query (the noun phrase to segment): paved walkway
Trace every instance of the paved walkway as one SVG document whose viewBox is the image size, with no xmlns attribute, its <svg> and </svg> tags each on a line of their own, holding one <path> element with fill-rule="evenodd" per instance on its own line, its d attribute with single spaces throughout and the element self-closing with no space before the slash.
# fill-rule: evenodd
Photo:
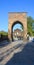
<svg viewBox="0 0 34 65">
<path fill-rule="evenodd" d="M 20 41 L 12 42 L 6 46 L 1 48 L 0 49 L 0 65 L 34 65 L 34 42 L 28 42 L 30 43 L 24 42 L 22 40 Z"/>
</svg>

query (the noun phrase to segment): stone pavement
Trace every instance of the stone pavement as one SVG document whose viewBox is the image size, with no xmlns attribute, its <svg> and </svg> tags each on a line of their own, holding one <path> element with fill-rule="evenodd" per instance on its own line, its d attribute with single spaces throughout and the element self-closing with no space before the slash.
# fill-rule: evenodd
<svg viewBox="0 0 34 65">
<path fill-rule="evenodd" d="M 25 42 L 24 43 L 21 39 L 21 41 L 18 41 L 12 42 L 6 46 L 1 48 L 0 49 L 0 65 L 34 65 L 34 42 L 27 42 L 29 43 Z"/>
</svg>

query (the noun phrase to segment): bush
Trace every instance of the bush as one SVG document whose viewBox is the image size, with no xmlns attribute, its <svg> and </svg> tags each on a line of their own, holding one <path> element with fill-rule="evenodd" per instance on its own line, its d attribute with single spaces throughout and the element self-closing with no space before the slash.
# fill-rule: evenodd
<svg viewBox="0 0 34 65">
<path fill-rule="evenodd" d="M 4 40 L 5 40 L 9 41 L 8 36 L 9 35 L 2 35 L 1 33 L 0 42 Z"/>
</svg>

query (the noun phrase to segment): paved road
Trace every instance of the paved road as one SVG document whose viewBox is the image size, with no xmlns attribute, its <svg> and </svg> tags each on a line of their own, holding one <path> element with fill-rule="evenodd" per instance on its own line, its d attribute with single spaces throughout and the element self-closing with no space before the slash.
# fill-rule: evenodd
<svg viewBox="0 0 34 65">
<path fill-rule="evenodd" d="M 0 65 L 34 65 L 34 42 L 27 42 L 29 43 L 25 42 L 24 43 L 21 39 L 21 41 L 18 41 L 12 42 L 6 46 L 1 48 L 0 49 Z"/>
<path fill-rule="evenodd" d="M 0 48 L 3 47 L 4 47 L 10 43 L 6 40 L 1 42 L 0 43 Z"/>
</svg>

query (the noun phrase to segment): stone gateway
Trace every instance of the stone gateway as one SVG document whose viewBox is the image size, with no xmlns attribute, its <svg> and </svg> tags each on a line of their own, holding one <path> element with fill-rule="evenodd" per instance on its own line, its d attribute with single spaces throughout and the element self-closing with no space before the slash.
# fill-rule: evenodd
<svg viewBox="0 0 34 65">
<path fill-rule="evenodd" d="M 17 23 L 19 23 L 23 25 L 24 31 L 23 36 L 25 41 L 27 38 L 27 13 L 25 12 L 9 12 L 8 15 L 8 36 L 9 40 L 13 40 L 13 26 Z"/>
</svg>

